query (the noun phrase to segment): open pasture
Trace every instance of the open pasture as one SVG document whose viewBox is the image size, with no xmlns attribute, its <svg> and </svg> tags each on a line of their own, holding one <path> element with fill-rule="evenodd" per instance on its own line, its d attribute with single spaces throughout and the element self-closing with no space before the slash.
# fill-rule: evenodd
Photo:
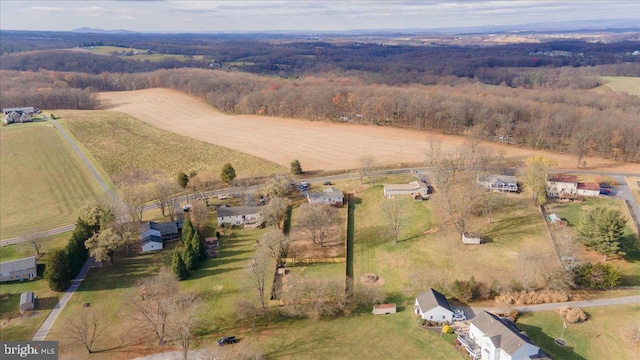
<svg viewBox="0 0 640 360">
<path fill-rule="evenodd" d="M 88 150 L 113 180 L 117 181 L 133 173 L 141 173 L 151 175 L 159 175 L 173 180 L 179 171 L 187 172 L 194 170 L 201 172 L 209 171 L 217 177 L 225 163 L 229 162 L 234 166 L 238 177 L 264 176 L 288 171 L 287 169 L 262 159 L 222 147 L 209 144 L 155 128 L 126 114 L 109 111 L 73 111 L 67 110 L 58 112 L 72 133 Z"/>
<path fill-rule="evenodd" d="M 79 51 L 88 52 L 101 55 L 111 55 L 115 51 L 120 52 L 118 53 L 133 51 L 139 53 L 132 55 L 116 55 L 119 57 L 126 59 L 135 59 L 133 60 L 156 62 L 172 58 L 180 61 L 191 60 L 191 59 L 200 60 L 204 59 L 202 55 L 195 55 L 192 57 L 188 57 L 184 55 L 174 54 L 161 54 L 157 53 L 147 54 L 145 49 L 139 49 L 123 47 L 109 46 L 96 46 L 88 48 L 75 48 L 74 51 Z"/>
<path fill-rule="evenodd" d="M 459 235 L 451 225 L 443 224 L 436 210 L 435 199 L 417 202 L 410 200 L 406 201 L 405 220 L 397 245 L 390 234 L 384 213 L 381 209 L 384 202 L 393 200 L 382 198 L 382 185 L 376 185 L 356 195 L 361 200 L 356 200 L 355 217 L 354 278 L 358 279 L 364 274 L 373 273 L 383 278 L 385 293 L 409 299 L 418 292 L 438 283 L 450 283 L 455 280 L 468 280 L 472 276 L 478 281 L 490 284 L 495 280 L 506 286 L 513 280 L 519 281 L 518 262 L 520 253 L 528 253 L 547 266 L 559 266 L 551 243 L 546 234 L 540 213 L 535 206 L 518 195 L 506 196 L 506 203 L 500 211 L 494 213 L 491 225 L 484 216 L 473 219 L 472 227 L 484 236 L 488 243 L 480 245 L 464 245 Z M 388 182 L 382 178 L 380 182 Z"/>
<path fill-rule="evenodd" d="M 100 194 L 100 187 L 86 167 L 56 129 L 44 123 L 33 123 L 14 128 L 7 126 L 0 131 L 0 191 L 2 198 L 0 202 L 0 238 L 8 238 L 22 235 L 35 224 L 44 229 L 49 229 L 72 223 L 77 216 L 78 210 Z"/>
<path fill-rule="evenodd" d="M 608 88 L 614 91 L 636 96 L 640 96 L 640 78 L 636 77 L 607 76 L 599 77 L 605 83 L 597 88 L 604 87 Z"/>
<path fill-rule="evenodd" d="M 352 169 L 356 167 L 356 160 L 364 155 L 374 155 L 380 164 L 389 165 L 424 163 L 426 159 L 425 152 L 430 133 L 386 127 L 359 125 L 251 115 L 228 115 L 216 110 L 200 99 L 173 90 L 156 88 L 147 90 L 99 93 L 99 97 L 105 109 L 126 113 L 158 128 L 188 137 L 256 156 L 288 168 L 291 161 L 298 158 L 304 170 L 335 170 Z M 553 158 L 560 168 L 575 168 L 576 160 L 573 156 L 525 149 L 494 143 L 483 143 L 483 146 L 490 147 L 496 151 L 503 151 L 510 160 L 522 160 L 533 154 L 541 154 Z M 605 169 L 609 171 L 632 171 L 638 166 L 615 161 L 593 158 L 584 158 L 590 169 Z M 433 134 L 433 138 L 441 142 L 443 153 L 451 152 L 464 146 L 464 137 Z"/>
</svg>

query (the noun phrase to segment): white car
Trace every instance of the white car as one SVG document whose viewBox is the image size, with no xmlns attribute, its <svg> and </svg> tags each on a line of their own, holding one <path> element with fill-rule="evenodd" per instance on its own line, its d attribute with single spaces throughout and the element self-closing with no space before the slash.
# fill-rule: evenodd
<svg viewBox="0 0 640 360">
<path fill-rule="evenodd" d="M 462 321 L 466 320 L 466 317 L 463 310 L 458 309 L 453 311 L 453 321 Z"/>
</svg>

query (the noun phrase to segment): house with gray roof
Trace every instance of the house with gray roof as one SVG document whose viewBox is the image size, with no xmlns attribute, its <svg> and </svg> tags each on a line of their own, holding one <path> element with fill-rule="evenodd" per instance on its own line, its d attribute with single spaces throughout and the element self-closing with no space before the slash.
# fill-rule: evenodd
<svg viewBox="0 0 640 360">
<path fill-rule="evenodd" d="M 421 180 L 417 180 L 411 182 L 407 184 L 383 184 L 383 194 L 384 198 L 392 198 L 398 195 L 408 195 L 412 196 L 414 200 L 428 199 L 430 190 L 429 186 L 426 181 Z"/>
<path fill-rule="evenodd" d="M 35 297 L 33 292 L 31 291 L 27 291 L 23 293 L 22 293 L 20 297 L 20 301 L 19 308 L 20 313 L 23 314 L 27 311 L 34 310 L 35 308 Z"/>
<path fill-rule="evenodd" d="M 157 250 L 162 250 L 164 242 L 172 241 L 179 239 L 181 229 L 183 222 L 181 221 L 171 221 L 169 222 L 146 222 L 140 226 L 139 230 L 141 241 L 141 246 L 142 252 Z"/>
<path fill-rule="evenodd" d="M 37 276 L 37 267 L 36 256 L 29 257 L 0 263 L 0 282 L 12 281 L 17 280 L 23 280 L 32 279 Z"/>
<path fill-rule="evenodd" d="M 225 223 L 234 225 L 243 226 L 247 228 L 255 228 L 261 226 L 263 222 L 260 212 L 260 207 L 256 206 L 223 207 L 225 206 L 217 208 L 217 222 L 219 226 Z"/>
<path fill-rule="evenodd" d="M 344 195 L 342 191 L 334 187 L 330 187 L 325 189 L 321 192 L 310 192 L 306 193 L 309 204 L 328 204 L 332 205 L 341 206 L 344 204 Z"/>
<path fill-rule="evenodd" d="M 518 190 L 517 178 L 515 176 L 499 175 L 481 174 L 477 176 L 477 183 L 478 187 L 484 188 L 491 191 L 512 192 L 517 192 Z"/>
<path fill-rule="evenodd" d="M 451 323 L 453 319 L 453 310 L 444 295 L 433 289 L 429 289 L 429 290 L 422 292 L 416 296 L 416 301 L 414 306 L 414 310 L 416 314 L 421 316 L 421 318 L 427 321 L 441 323 Z"/>
<path fill-rule="evenodd" d="M 511 321 L 499 317 L 486 311 L 481 311 L 470 323 L 469 334 L 460 334 L 458 339 L 474 360 L 482 359 L 501 360 L 519 360 L 542 359 L 550 359 L 537 345 L 532 342 L 524 332 L 520 332 Z"/>
</svg>

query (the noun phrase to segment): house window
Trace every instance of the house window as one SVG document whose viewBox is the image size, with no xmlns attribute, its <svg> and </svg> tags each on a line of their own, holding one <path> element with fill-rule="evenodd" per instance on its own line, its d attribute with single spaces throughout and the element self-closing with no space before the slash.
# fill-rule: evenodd
<svg viewBox="0 0 640 360">
<path fill-rule="evenodd" d="M 442 317 L 443 320 L 447 318 L 446 317 L 444 314 Z"/>
<path fill-rule="evenodd" d="M 430 320 L 433 320 L 433 315 L 431 315 L 430 318 Z"/>
</svg>

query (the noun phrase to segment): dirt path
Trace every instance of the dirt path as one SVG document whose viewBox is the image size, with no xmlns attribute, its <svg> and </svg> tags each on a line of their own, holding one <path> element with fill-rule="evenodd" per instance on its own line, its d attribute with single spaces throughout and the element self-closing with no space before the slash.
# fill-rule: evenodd
<svg viewBox="0 0 640 360">
<path fill-rule="evenodd" d="M 338 170 L 355 168 L 357 159 L 363 155 L 374 155 L 380 164 L 391 165 L 406 163 L 420 163 L 426 160 L 428 133 L 424 132 L 383 127 L 291 119 L 252 115 L 229 115 L 221 113 L 200 99 L 173 90 L 156 88 L 146 90 L 119 92 L 103 92 L 98 95 L 104 108 L 129 114 L 156 127 L 189 137 L 254 155 L 288 167 L 292 160 L 299 159 L 304 170 Z M 524 159 L 533 154 L 542 154 L 553 158 L 560 168 L 575 169 L 576 159 L 572 156 L 531 150 L 493 143 L 485 143 L 482 145 L 503 152 L 511 159 Z M 585 158 L 589 170 L 626 173 L 639 170 L 640 165 L 593 158 Z M 464 146 L 464 137 L 438 135 L 433 136 L 442 142 L 442 152 L 451 152 Z"/>
</svg>

